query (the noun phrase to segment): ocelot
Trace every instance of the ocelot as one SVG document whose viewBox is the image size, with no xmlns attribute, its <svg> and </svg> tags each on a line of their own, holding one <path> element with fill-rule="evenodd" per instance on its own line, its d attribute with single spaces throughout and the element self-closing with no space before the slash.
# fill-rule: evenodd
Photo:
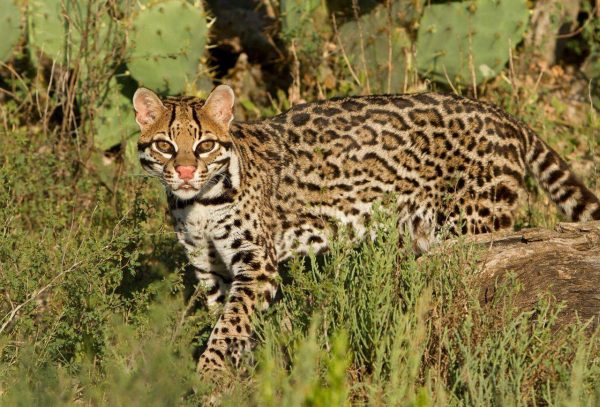
<svg viewBox="0 0 600 407">
<path fill-rule="evenodd" d="M 458 96 L 427 93 L 400 95 L 344 97 L 299 105 L 282 114 L 256 122 L 233 122 L 234 93 L 229 86 L 220 85 L 204 100 L 192 97 L 161 99 L 149 89 L 139 88 L 132 99 L 141 131 L 138 147 L 142 167 L 164 184 L 177 235 L 201 283 L 206 286 L 208 305 L 224 302 L 222 313 L 197 364 L 200 371 L 222 370 L 230 362 L 237 365 L 243 352 L 251 346 L 251 314 L 269 305 L 276 293 L 278 263 L 296 254 L 324 251 L 337 224 L 349 226 L 358 240 L 365 235 L 373 206 L 385 196 L 393 196 L 393 208 L 399 215 L 399 226 L 413 237 L 415 249 L 424 253 L 444 229 L 454 234 L 491 232 L 512 227 L 518 206 L 525 193 L 524 178 L 528 170 L 570 220 L 600 219 L 600 201 L 572 172 L 565 162 L 526 125 L 490 104 Z"/>
</svg>

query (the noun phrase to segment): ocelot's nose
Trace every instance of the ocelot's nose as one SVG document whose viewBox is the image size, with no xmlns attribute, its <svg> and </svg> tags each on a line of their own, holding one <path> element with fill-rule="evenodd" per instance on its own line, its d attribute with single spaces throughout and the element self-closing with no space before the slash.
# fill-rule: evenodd
<svg viewBox="0 0 600 407">
<path fill-rule="evenodd" d="M 191 180 L 194 176 L 194 175 L 196 168 L 195 166 L 178 166 L 175 168 L 181 180 L 187 181 Z"/>
</svg>

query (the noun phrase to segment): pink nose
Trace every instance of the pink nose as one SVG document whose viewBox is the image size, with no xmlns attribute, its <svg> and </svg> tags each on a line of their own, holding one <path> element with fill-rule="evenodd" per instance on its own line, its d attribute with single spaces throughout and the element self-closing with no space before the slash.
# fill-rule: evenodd
<svg viewBox="0 0 600 407">
<path fill-rule="evenodd" d="M 193 178 L 196 168 L 197 167 L 191 166 L 176 166 L 176 171 L 181 179 L 185 181 L 191 180 Z"/>
</svg>

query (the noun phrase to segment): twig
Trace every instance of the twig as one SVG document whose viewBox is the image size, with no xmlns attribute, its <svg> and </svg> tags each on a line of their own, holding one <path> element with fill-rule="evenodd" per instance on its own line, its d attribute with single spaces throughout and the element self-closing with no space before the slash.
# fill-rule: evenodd
<svg viewBox="0 0 600 407">
<path fill-rule="evenodd" d="M 43 116 L 43 127 L 44 135 L 48 136 L 50 115 L 48 113 L 50 101 L 51 100 L 50 95 L 52 84 L 54 80 L 55 72 L 57 68 L 56 62 L 57 61 L 53 60 L 47 87 L 44 102 L 43 115 L 39 103 L 39 94 L 36 88 L 36 102 L 39 114 Z"/>
<path fill-rule="evenodd" d="M 67 273 L 71 271 L 83 263 L 86 260 L 80 260 L 72 265 L 69 269 L 64 270 L 55 276 L 48 284 L 31 294 L 28 299 L 11 310 L 3 319 L 5 321 L 0 328 L 0 335 L 15 317 L 21 309 L 29 303 L 34 300 L 45 291 L 55 284 L 58 279 Z"/>
<path fill-rule="evenodd" d="M 44 292 L 53 286 L 60 278 L 74 270 L 81 265 L 88 261 L 88 258 L 74 262 L 69 268 L 62 271 L 58 274 L 47 284 L 45 286 L 34 292 L 23 302 L 15 307 L 2 318 L 3 323 L 0 329 L 0 335 L 17 315 L 22 308 L 40 296 Z M 110 245 L 116 240 L 116 228 L 121 225 L 125 218 L 121 218 L 117 223 L 113 229 L 111 239 L 101 250 L 102 253 L 110 253 Z M 75 253 L 79 253 L 82 243 Z"/>
<path fill-rule="evenodd" d="M 592 92 L 592 85 L 593 79 L 590 79 L 588 82 L 588 100 L 590 104 L 590 108 L 592 112 L 595 112 L 595 108 L 593 103 Z"/>
<path fill-rule="evenodd" d="M 292 84 L 289 93 L 289 99 L 292 105 L 297 104 L 300 100 L 300 64 L 299 60 L 297 56 L 296 49 L 295 40 L 292 40 L 290 50 L 293 58 L 292 73 Z"/>
<path fill-rule="evenodd" d="M 187 306 L 183 312 L 182 312 L 181 316 L 177 325 L 173 331 L 171 337 L 171 345 L 178 336 L 180 330 L 184 323 L 186 318 L 190 313 L 195 304 L 196 300 L 200 297 L 201 294 L 205 292 L 205 288 L 203 286 L 202 282 L 198 282 L 198 283 L 194 292 L 190 298 Z"/>
<path fill-rule="evenodd" d="M 2 67 L 8 70 L 20 83 L 23 88 L 24 89 L 28 89 L 29 87 L 25 82 L 25 80 L 22 75 L 17 72 L 12 66 L 0 61 L 0 67 Z M 27 99 L 31 99 L 31 93 L 26 93 Z M 7 93 L 8 93 L 8 91 L 4 89 L 1 90 Z M 16 95 L 13 96 L 16 98 Z"/>
<path fill-rule="evenodd" d="M 365 49 L 362 27 L 359 16 L 359 8 L 357 0 L 352 0 L 352 5 L 355 18 L 357 23 L 359 34 L 360 50 L 361 60 L 363 68 L 365 75 L 365 80 L 366 90 L 369 95 L 371 92 L 370 87 L 368 70 L 366 62 Z"/>
<path fill-rule="evenodd" d="M 534 85 L 533 92 L 533 93 L 537 93 L 537 90 L 538 88 L 544 73 L 545 72 L 544 69 L 542 69 L 539 74 Z"/>
<path fill-rule="evenodd" d="M 386 3 L 387 8 L 388 26 L 388 61 L 387 66 L 388 64 L 387 88 L 387 94 L 391 93 L 392 69 L 392 60 L 393 56 L 392 47 L 392 34 L 393 28 L 391 4 L 391 0 L 387 0 Z"/>
<path fill-rule="evenodd" d="M 510 38 L 509 40 L 509 66 L 511 77 L 511 83 L 517 82 L 516 81 L 516 76 L 514 68 L 514 63 L 512 51 L 512 44 Z"/>
<path fill-rule="evenodd" d="M 340 47 L 344 60 L 346 63 L 352 77 L 354 79 L 358 86 L 362 86 L 360 81 L 358 77 L 353 69 L 343 45 L 337 27 L 336 19 L 334 14 L 331 14 L 334 31 L 334 33 L 338 41 L 338 44 Z"/>
<path fill-rule="evenodd" d="M 471 76 L 473 90 L 474 98 L 477 99 L 477 85 L 476 76 L 473 58 L 472 45 L 472 35 L 471 33 L 468 37 L 469 43 L 469 52 L 468 56 L 469 68 Z"/>
<path fill-rule="evenodd" d="M 445 65 L 442 65 L 443 70 L 444 72 L 445 78 L 453 91 L 457 96 L 459 94 L 457 90 L 454 86 L 447 73 Z"/>
<path fill-rule="evenodd" d="M 407 50 L 406 48 L 403 48 L 404 60 L 403 81 L 403 93 L 407 93 L 408 86 L 409 64 L 411 63 L 411 55 Z"/>
<path fill-rule="evenodd" d="M 590 13 L 590 14 L 583 24 L 574 31 L 568 33 L 562 34 L 558 34 L 556 35 L 556 39 L 564 39 L 573 37 L 579 34 L 583 31 L 590 21 L 592 21 L 596 12 L 598 9 L 598 5 L 596 4 Z"/>
</svg>

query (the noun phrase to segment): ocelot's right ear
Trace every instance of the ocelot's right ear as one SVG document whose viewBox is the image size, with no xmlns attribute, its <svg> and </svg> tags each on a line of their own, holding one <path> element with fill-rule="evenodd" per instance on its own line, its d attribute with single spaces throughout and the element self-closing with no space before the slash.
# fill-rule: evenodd
<svg viewBox="0 0 600 407">
<path fill-rule="evenodd" d="M 135 93 L 133 97 L 133 103 L 136 114 L 136 121 L 142 130 L 145 130 L 154 124 L 160 116 L 166 109 L 158 96 L 150 90 L 145 88 L 139 88 Z"/>
</svg>

